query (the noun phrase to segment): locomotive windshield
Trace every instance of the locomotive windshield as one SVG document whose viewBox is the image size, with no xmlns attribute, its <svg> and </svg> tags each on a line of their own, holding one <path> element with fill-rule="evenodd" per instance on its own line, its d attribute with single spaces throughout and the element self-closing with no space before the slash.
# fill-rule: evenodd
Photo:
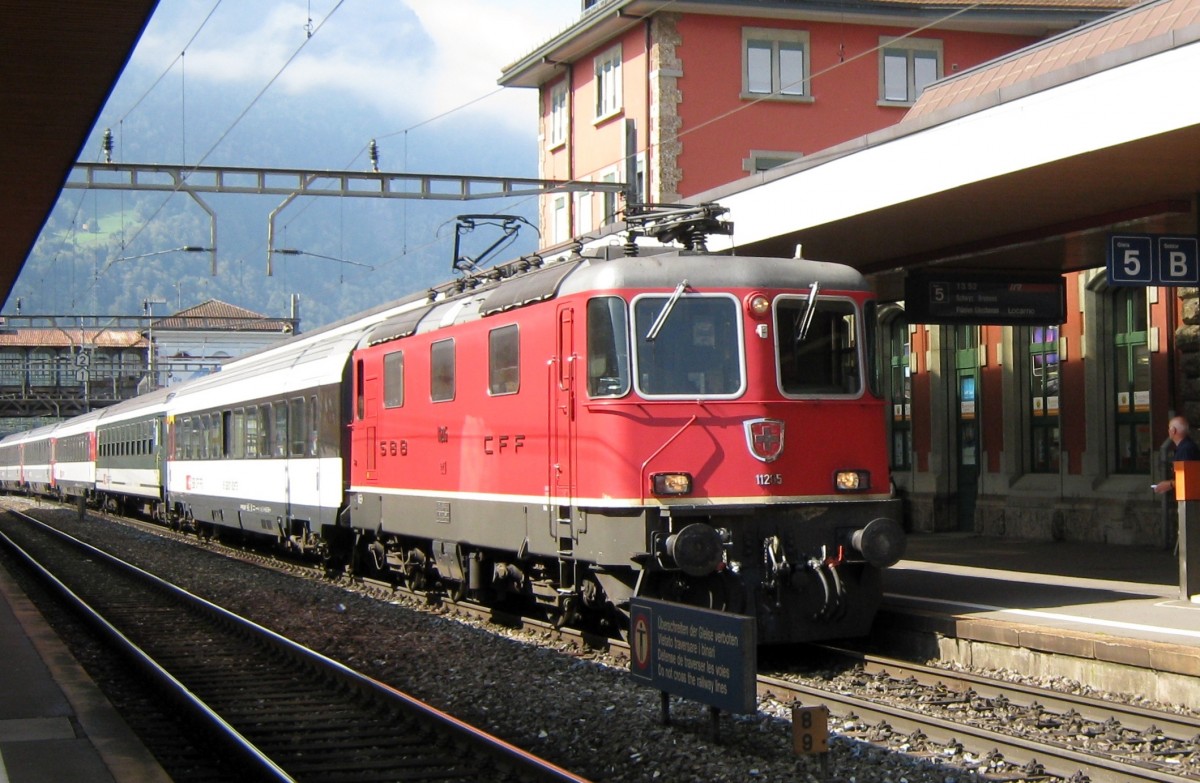
<svg viewBox="0 0 1200 783">
<path fill-rule="evenodd" d="M 775 314 L 780 389 L 788 395 L 857 395 L 861 388 L 859 342 L 855 304 L 848 300 L 798 296 L 777 299 Z"/>
<path fill-rule="evenodd" d="M 740 309 L 737 300 L 727 295 L 683 295 L 680 289 L 670 296 L 652 295 L 638 297 L 633 304 L 633 332 L 637 387 L 643 396 L 686 397 L 706 396 L 731 397 L 739 395 L 743 388 L 741 331 L 739 324 Z"/>
</svg>

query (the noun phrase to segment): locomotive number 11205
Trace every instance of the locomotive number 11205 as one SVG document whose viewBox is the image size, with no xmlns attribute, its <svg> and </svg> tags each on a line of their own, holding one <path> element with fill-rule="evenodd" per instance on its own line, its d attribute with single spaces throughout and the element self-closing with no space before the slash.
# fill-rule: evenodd
<svg viewBox="0 0 1200 783">
<path fill-rule="evenodd" d="M 783 482 L 782 474 L 759 473 L 755 474 L 756 486 L 781 486 Z"/>
</svg>

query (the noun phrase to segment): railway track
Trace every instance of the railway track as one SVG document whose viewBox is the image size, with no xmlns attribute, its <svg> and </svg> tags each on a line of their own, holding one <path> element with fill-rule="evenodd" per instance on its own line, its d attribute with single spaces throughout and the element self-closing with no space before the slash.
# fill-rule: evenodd
<svg viewBox="0 0 1200 783">
<path fill-rule="evenodd" d="M 1138 781 L 1180 782 L 1200 780 L 1200 719 L 1082 695 L 1077 695 L 877 656 L 838 650 L 834 653 L 853 657 L 857 663 L 853 693 L 843 680 L 837 689 L 797 682 L 790 678 L 761 675 L 758 684 L 759 693 L 783 700 L 827 704 L 833 712 L 853 718 L 843 723 L 843 731 L 870 738 L 901 737 L 916 752 L 938 753 L 938 747 L 958 746 L 982 760 L 999 758 L 1023 770 L 1026 777 L 1050 776 L 1093 783 L 1130 783 Z"/>
<path fill-rule="evenodd" d="M 275 781 L 361 781 L 414 779 L 437 781 L 578 781 L 582 779 L 237 616 L 95 548 L 22 514 L 18 525 L 7 514 L 0 521 L 2 543 L 33 567 L 135 661 L 141 670 L 171 695 L 236 762 L 242 778 Z"/>
<path fill-rule="evenodd" d="M 836 733 L 930 758 L 949 756 L 978 760 L 968 762 L 989 775 L 1010 779 L 1044 780 L 1053 777 L 1075 781 L 1155 781 L 1175 783 L 1200 780 L 1200 720 L 1139 707 L 886 658 L 832 649 L 830 653 L 855 656 L 850 673 L 834 678 L 812 678 L 802 682 L 782 672 L 759 675 L 758 695 L 783 703 L 826 704 L 836 718 Z M 600 647 L 617 662 L 628 659 L 628 647 L 619 640 L 598 638 L 535 620 L 508 618 L 505 626 L 521 623 L 527 628 L 580 647 Z M 226 546 L 229 555 L 293 572 L 303 566 Z M 466 604 L 445 603 L 445 610 L 496 623 L 495 611 Z M 371 589 L 390 598 L 406 593 L 381 585 Z M 416 603 L 430 601 L 425 595 L 410 594 Z"/>
</svg>

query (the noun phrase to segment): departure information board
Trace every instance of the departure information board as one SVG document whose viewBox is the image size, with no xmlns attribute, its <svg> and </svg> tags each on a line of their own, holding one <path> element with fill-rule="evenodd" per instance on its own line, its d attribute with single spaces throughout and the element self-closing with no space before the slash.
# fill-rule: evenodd
<svg viewBox="0 0 1200 783">
<path fill-rule="evenodd" d="M 1061 275 L 1015 275 L 1007 276 L 962 272 L 915 272 L 908 275 L 905 282 L 905 310 L 909 323 L 942 324 L 1037 325 L 1061 324 L 1066 321 L 1065 284 Z"/>
</svg>

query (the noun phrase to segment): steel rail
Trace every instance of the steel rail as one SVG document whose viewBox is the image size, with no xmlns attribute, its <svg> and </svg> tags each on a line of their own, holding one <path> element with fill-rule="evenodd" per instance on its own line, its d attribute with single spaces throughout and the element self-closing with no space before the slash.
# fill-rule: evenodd
<svg viewBox="0 0 1200 783">
<path fill-rule="evenodd" d="M 8 509 L 12 513 L 94 558 L 139 578 L 184 604 L 218 619 L 247 635 L 301 659 L 316 671 L 340 681 L 357 692 L 375 697 L 416 717 L 421 721 L 435 724 L 461 742 L 488 754 L 506 768 L 513 770 L 521 780 L 558 783 L 585 783 L 589 781 L 429 705 L 384 683 L 377 681 L 296 642 L 191 593 L 161 578 L 19 511 Z M 1 531 L 0 540 L 41 576 L 121 649 L 130 653 L 149 675 L 180 697 L 181 703 L 206 724 L 214 726 L 231 749 L 265 780 L 294 781 L 285 771 L 196 696 L 182 683 L 29 554 Z"/>
</svg>

